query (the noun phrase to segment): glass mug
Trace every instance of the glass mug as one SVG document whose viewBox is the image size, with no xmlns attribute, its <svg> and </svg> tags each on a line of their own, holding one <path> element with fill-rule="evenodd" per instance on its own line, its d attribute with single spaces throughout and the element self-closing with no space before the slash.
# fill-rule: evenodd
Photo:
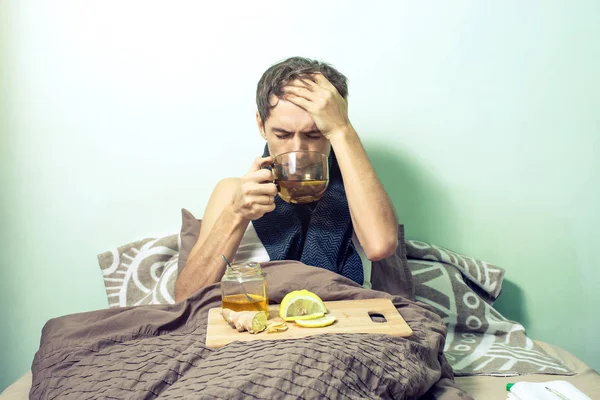
<svg viewBox="0 0 600 400">
<path fill-rule="evenodd" d="M 329 180 L 328 157 L 319 152 L 302 150 L 283 153 L 275 156 L 272 163 L 264 163 L 262 167 L 270 167 L 273 176 L 274 182 L 277 185 L 278 193 L 281 199 L 289 203 L 302 204 L 313 202 L 319 200 L 324 194 L 328 186 Z"/>
</svg>

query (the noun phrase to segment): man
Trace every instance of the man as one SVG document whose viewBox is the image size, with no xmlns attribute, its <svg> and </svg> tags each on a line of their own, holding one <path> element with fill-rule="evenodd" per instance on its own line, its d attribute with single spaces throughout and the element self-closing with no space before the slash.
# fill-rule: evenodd
<svg viewBox="0 0 600 400">
<path fill-rule="evenodd" d="M 263 156 L 256 159 L 247 174 L 240 178 L 226 178 L 217 184 L 206 207 L 199 238 L 176 282 L 175 293 L 176 301 L 184 300 L 200 288 L 218 281 L 224 273 L 225 267 L 221 254 L 232 260 L 249 228 L 253 228 L 269 254 L 269 259 L 296 259 L 308 264 L 333 270 L 362 284 L 361 253 L 372 261 L 383 259 L 392 254 L 397 246 L 397 220 L 391 203 L 372 167 L 358 136 L 348 118 L 347 79 L 328 64 L 294 56 L 271 67 L 263 75 L 258 84 L 256 121 L 261 135 L 267 143 Z M 284 203 L 277 195 L 277 188 L 269 171 L 260 166 L 273 160 L 272 156 L 296 150 L 307 150 L 321 152 L 329 157 L 331 168 L 330 184 L 324 197 L 309 207 Z"/>
</svg>

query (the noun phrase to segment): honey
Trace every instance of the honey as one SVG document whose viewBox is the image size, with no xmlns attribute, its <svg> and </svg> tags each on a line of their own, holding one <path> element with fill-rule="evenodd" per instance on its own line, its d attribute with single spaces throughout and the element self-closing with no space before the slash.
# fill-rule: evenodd
<svg viewBox="0 0 600 400">
<path fill-rule="evenodd" d="M 265 311 L 268 315 L 268 301 L 264 297 L 253 294 L 249 294 L 247 298 L 245 294 L 236 294 L 234 295 L 225 296 L 222 300 L 222 308 L 226 308 L 230 309 L 234 311 Z"/>
<path fill-rule="evenodd" d="M 222 308 L 227 308 L 233 311 L 263 311 L 268 314 L 268 306 L 267 283 L 263 272 L 259 263 L 253 262 L 234 264 L 228 268 L 221 280 L 221 288 Z"/>
</svg>

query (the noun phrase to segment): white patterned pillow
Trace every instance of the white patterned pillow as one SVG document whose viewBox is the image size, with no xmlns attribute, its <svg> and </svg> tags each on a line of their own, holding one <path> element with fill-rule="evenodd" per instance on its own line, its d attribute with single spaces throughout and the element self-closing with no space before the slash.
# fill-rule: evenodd
<svg viewBox="0 0 600 400">
<path fill-rule="evenodd" d="M 436 245 L 410 239 L 406 243 L 409 267 L 413 278 L 416 300 L 432 307 L 442 318 L 447 327 L 447 332 L 444 353 L 456 375 L 499 375 L 504 376 L 539 373 L 571 375 L 574 374 L 563 362 L 548 355 L 526 335 L 525 328 L 517 322 L 508 320 L 493 308 L 492 304 L 501 293 L 505 270 L 499 267 Z"/>
<path fill-rule="evenodd" d="M 502 291 L 502 284 L 505 273 L 504 269 L 486 262 L 467 256 L 458 253 L 440 246 L 415 240 L 406 240 L 407 256 L 410 259 L 438 261 L 456 267 L 466 279 L 465 283 L 489 304 L 493 304 Z"/>
<path fill-rule="evenodd" d="M 175 303 L 173 296 L 178 264 L 179 239 L 177 234 L 158 238 L 148 238 L 127 244 L 107 251 L 98 255 L 98 260 L 103 274 L 105 287 L 110 307 L 119 307 L 152 304 Z"/>
<path fill-rule="evenodd" d="M 572 375 L 573 373 L 563 362 L 550 356 L 526 335 L 525 328 L 517 322 L 505 318 L 468 285 L 462 272 L 458 267 L 443 262 L 409 259 L 409 266 L 413 275 L 416 300 L 429 305 L 440 315 L 447 326 L 447 332 L 444 353 L 456 375 L 500 375 L 504 376 L 537 373 Z"/>
</svg>

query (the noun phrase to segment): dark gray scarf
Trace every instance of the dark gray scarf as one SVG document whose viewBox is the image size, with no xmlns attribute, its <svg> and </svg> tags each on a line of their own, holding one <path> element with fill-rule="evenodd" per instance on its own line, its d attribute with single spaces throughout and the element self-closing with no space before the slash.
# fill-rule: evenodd
<svg viewBox="0 0 600 400">
<path fill-rule="evenodd" d="M 364 279 L 362 262 L 352 242 L 353 227 L 341 173 L 333 149 L 329 155 L 330 173 L 330 178 L 328 187 L 323 197 L 315 203 L 303 204 L 291 204 L 284 201 L 277 195 L 274 200 L 276 205 L 275 211 L 266 214 L 258 220 L 253 221 L 254 228 L 272 260 L 296 260 L 308 265 L 319 267 L 338 273 L 361 285 Z M 268 146 L 265 147 L 263 158 L 269 155 Z"/>
</svg>

